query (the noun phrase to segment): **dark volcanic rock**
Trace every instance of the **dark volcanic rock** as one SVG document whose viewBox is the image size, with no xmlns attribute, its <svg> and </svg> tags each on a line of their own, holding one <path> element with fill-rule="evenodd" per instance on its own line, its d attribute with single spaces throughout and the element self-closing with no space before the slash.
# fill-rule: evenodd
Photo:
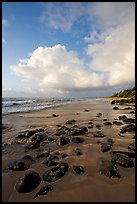
<svg viewBox="0 0 137 204">
<path fill-rule="evenodd" d="M 128 149 L 134 152 L 135 152 L 135 142 L 131 143 L 128 147 Z"/>
<path fill-rule="evenodd" d="M 120 109 L 116 106 L 112 108 L 115 110 L 116 110 Z"/>
<path fill-rule="evenodd" d="M 113 121 L 113 125 L 114 124 L 119 126 L 124 124 L 123 123 L 118 121 Z"/>
<path fill-rule="evenodd" d="M 59 136 L 62 135 L 63 135 L 67 132 L 63 129 L 59 129 L 58 131 L 57 129 L 55 135 Z"/>
<path fill-rule="evenodd" d="M 99 128 L 102 126 L 98 124 L 97 123 L 96 127 Z"/>
<path fill-rule="evenodd" d="M 132 158 L 133 157 L 134 159 L 135 155 L 135 152 L 121 151 L 114 150 L 109 153 L 112 155 L 119 153 L 122 154 L 127 155 L 127 156 Z"/>
<path fill-rule="evenodd" d="M 133 160 L 128 157 L 128 156 L 121 153 L 116 153 L 112 155 L 112 162 L 113 162 L 123 167 L 128 168 L 135 166 L 134 165 L 134 164 Z"/>
<path fill-rule="evenodd" d="M 31 135 L 30 139 L 33 143 L 33 141 L 41 142 L 45 141 L 48 137 L 47 132 L 39 132 L 37 133 L 35 133 L 32 137 Z"/>
<path fill-rule="evenodd" d="M 30 155 L 27 155 L 22 158 L 18 160 L 11 161 L 9 164 L 9 170 L 19 171 L 29 169 L 30 166 L 33 162 L 34 161 Z"/>
<path fill-rule="evenodd" d="M 84 173 L 84 168 L 81 166 L 75 166 L 74 165 L 73 170 L 78 174 Z"/>
<path fill-rule="evenodd" d="M 59 165 L 49 170 L 45 173 L 42 175 L 44 181 L 51 182 L 53 182 L 59 179 L 65 175 L 65 174 L 68 170 L 68 164 L 66 163 L 60 163 Z"/>
<path fill-rule="evenodd" d="M 133 108 L 129 107 L 126 107 L 123 109 L 127 110 L 131 110 Z"/>
<path fill-rule="evenodd" d="M 111 149 L 112 145 L 113 144 L 107 143 L 101 143 L 101 151 L 104 152 L 109 151 Z"/>
<path fill-rule="evenodd" d="M 112 125 L 112 123 L 107 121 L 102 124 L 106 125 Z"/>
<path fill-rule="evenodd" d="M 87 133 L 88 131 L 87 127 L 82 127 L 80 128 L 70 128 L 67 133 L 69 135 L 75 135 L 73 136 L 78 135 L 83 135 Z"/>
<path fill-rule="evenodd" d="M 134 123 L 135 121 L 135 119 L 131 118 L 126 118 L 122 120 L 124 121 L 122 122 L 129 123 Z"/>
<path fill-rule="evenodd" d="M 54 114 L 52 114 L 52 117 L 58 117 L 58 115 Z"/>
<path fill-rule="evenodd" d="M 36 140 L 36 141 L 33 142 L 26 145 L 25 148 L 32 149 L 34 149 L 40 147 L 40 142 Z"/>
<path fill-rule="evenodd" d="M 51 185 L 47 185 L 42 187 L 41 188 L 36 194 L 33 198 L 33 199 L 40 195 L 46 195 L 48 192 L 53 190 L 53 186 Z"/>
<path fill-rule="evenodd" d="M 80 143 L 84 142 L 84 139 L 80 137 L 75 137 L 70 140 L 75 143 Z"/>
<path fill-rule="evenodd" d="M 136 113 L 133 111 L 128 112 L 131 114 L 132 114 Z"/>
<path fill-rule="evenodd" d="M 9 166 L 9 170 L 20 171 L 25 170 L 29 168 L 30 167 L 23 162 L 19 161 L 14 160 L 16 161 L 14 161 L 10 162 Z"/>
<path fill-rule="evenodd" d="M 46 159 L 47 160 L 42 163 L 49 167 L 52 166 L 56 166 L 60 163 L 56 162 L 59 160 L 59 157 L 57 155 L 53 154 L 54 155 L 48 155 L 50 156 Z M 53 161 L 53 160 L 57 160 L 57 161 Z"/>
<path fill-rule="evenodd" d="M 69 138 L 64 137 L 60 137 L 56 139 L 56 144 L 60 146 L 63 146 L 69 143 L 70 143 L 70 142 Z"/>
<path fill-rule="evenodd" d="M 66 124 L 72 124 L 76 122 L 77 121 L 73 119 L 72 120 L 68 120 L 67 119 Z"/>
<path fill-rule="evenodd" d="M 19 160 L 23 162 L 27 165 L 31 165 L 34 161 L 30 155 L 26 155 Z"/>
<path fill-rule="evenodd" d="M 78 148 L 77 147 L 74 151 L 77 156 L 78 156 L 82 155 L 82 151 Z"/>
<path fill-rule="evenodd" d="M 47 161 L 49 160 L 45 161 L 42 163 L 49 167 L 52 166 L 57 166 L 59 163 L 55 161 L 51 161 L 53 160 L 49 161 Z"/>
<path fill-rule="evenodd" d="M 21 178 L 19 180 L 16 185 L 16 190 L 20 193 L 24 193 L 31 192 L 33 190 L 40 184 L 41 180 L 41 179 L 38 173 L 34 171 L 30 171 L 28 172 Z"/>
<path fill-rule="evenodd" d="M 38 132 L 34 134 L 30 137 L 29 142 L 25 147 L 26 148 L 30 149 L 34 149 L 40 147 L 40 143 L 46 140 L 47 140 L 48 137 L 47 132 Z"/>
<path fill-rule="evenodd" d="M 128 117 L 125 115 L 120 116 L 118 117 L 120 121 L 121 120 L 126 119 Z"/>
<path fill-rule="evenodd" d="M 35 158 L 48 157 L 50 152 L 50 150 L 46 150 L 48 151 L 40 152 L 36 152 L 34 155 Z"/>
<path fill-rule="evenodd" d="M 102 131 L 96 131 L 98 132 L 94 133 L 94 137 L 105 137 L 104 133 L 100 132 Z"/>
<path fill-rule="evenodd" d="M 62 154 L 62 158 L 67 158 L 65 157 L 70 156 L 68 154 L 64 153 Z"/>
<path fill-rule="evenodd" d="M 89 110 L 87 109 L 83 110 L 86 112 L 89 112 Z"/>
<path fill-rule="evenodd" d="M 104 152 L 109 151 L 113 145 L 113 140 L 110 138 L 109 137 L 105 143 L 101 143 L 101 151 Z"/>
<path fill-rule="evenodd" d="M 121 129 L 120 133 L 131 132 L 135 131 L 135 125 L 131 124 L 130 124 L 128 125 L 127 125 L 121 128 Z"/>
<path fill-rule="evenodd" d="M 44 129 L 42 128 L 38 128 L 36 129 L 28 130 L 20 131 L 17 136 L 19 138 L 23 138 L 24 137 L 28 138 L 34 134 L 38 132 L 44 132 Z"/>
<path fill-rule="evenodd" d="M 112 178 L 110 177 L 115 178 L 121 178 L 121 176 L 118 169 L 117 168 L 112 162 L 105 159 L 101 159 L 103 158 L 99 159 L 98 164 L 98 168 L 100 173 L 105 175 L 106 176 Z"/>
<path fill-rule="evenodd" d="M 97 115 L 101 116 L 102 114 L 100 111 Z"/>
</svg>

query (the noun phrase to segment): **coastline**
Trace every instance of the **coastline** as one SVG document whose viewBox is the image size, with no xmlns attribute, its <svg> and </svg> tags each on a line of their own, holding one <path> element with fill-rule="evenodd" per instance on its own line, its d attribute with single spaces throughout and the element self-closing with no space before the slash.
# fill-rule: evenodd
<svg viewBox="0 0 137 204">
<path fill-rule="evenodd" d="M 40 187 L 46 182 L 42 181 L 39 187 L 27 194 L 20 194 L 16 191 L 15 186 L 19 178 L 28 170 L 19 172 L 13 171 L 9 171 L 7 168 L 10 161 L 21 157 L 29 153 L 33 158 L 36 149 L 25 152 L 23 145 L 16 144 L 4 147 L 2 154 L 2 162 L 3 164 L 2 171 L 3 189 L 2 187 L 3 201 L 7 202 L 18 201 L 32 202 L 39 201 L 45 202 L 56 201 L 99 201 L 114 202 L 112 201 L 134 202 L 135 196 L 135 168 L 125 169 L 121 167 L 118 167 L 122 175 L 121 179 L 105 177 L 98 172 L 97 163 L 98 159 L 102 157 L 110 160 L 110 151 L 102 153 L 100 150 L 100 143 L 97 143 L 98 141 L 103 142 L 108 138 L 112 138 L 114 141 L 114 145 L 111 150 L 121 150 L 126 151 L 129 144 L 133 142 L 133 134 L 125 134 L 124 138 L 117 136 L 121 127 L 113 125 L 111 127 L 103 125 L 104 119 L 106 118 L 112 123 L 118 116 L 126 114 L 129 117 L 134 118 L 134 114 L 129 114 L 130 110 L 125 110 L 126 105 L 118 105 L 119 110 L 113 110 L 114 105 L 110 105 L 110 98 L 101 98 L 101 100 L 90 100 L 74 102 L 56 107 L 48 108 L 48 109 L 22 113 L 18 113 L 6 115 L 3 116 L 3 124 L 8 124 L 8 128 L 3 129 L 2 142 L 5 143 L 11 143 L 13 139 L 19 131 L 27 129 L 34 129 L 40 127 L 49 131 L 53 137 L 59 125 L 65 125 L 67 120 L 76 120 L 76 124 L 79 126 L 84 126 L 88 127 L 88 123 L 92 120 L 93 124 L 93 128 L 88 128 L 88 134 L 81 136 L 85 141 L 82 143 L 74 143 L 68 144 L 62 147 L 56 145 L 54 141 L 40 148 L 42 149 L 46 149 L 50 146 L 53 151 L 59 151 L 70 155 L 62 160 L 69 163 L 69 170 L 65 176 L 52 184 L 54 188 L 52 192 L 44 196 L 38 196 L 34 201 L 33 197 Z M 43 159 L 41 158 L 30 167 L 40 174 L 44 172 L 45 168 L 42 164 Z M 72 169 L 75 164 L 84 166 L 85 172 L 83 175 L 75 175 Z M 94 138 L 93 134 L 100 130 L 107 136 L 103 138 Z M 79 157 L 74 154 L 74 150 L 76 147 L 80 148 L 83 154 Z M 100 117 L 96 117 L 99 112 L 103 113 Z M 100 127 L 96 126 L 100 124 Z M 7 184 L 9 188 L 6 188 Z M 52 115 L 56 115 L 56 117 Z"/>
</svg>

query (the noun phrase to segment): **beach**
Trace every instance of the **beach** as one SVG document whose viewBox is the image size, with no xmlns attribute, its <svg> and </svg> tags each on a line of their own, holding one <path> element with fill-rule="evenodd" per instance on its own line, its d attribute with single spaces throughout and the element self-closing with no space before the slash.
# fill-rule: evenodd
<svg viewBox="0 0 137 204">
<path fill-rule="evenodd" d="M 120 177 L 116 177 L 107 176 L 100 172 L 100 168 L 98 167 L 98 163 L 103 160 L 111 161 L 112 156 L 111 152 L 118 151 L 133 152 L 127 147 L 135 141 L 135 131 L 120 133 L 121 128 L 130 123 L 122 121 L 117 117 L 125 115 L 128 118 L 135 119 L 135 104 L 125 104 L 121 105 L 111 104 L 112 98 L 101 98 L 99 99 L 91 99 L 76 101 L 56 107 L 53 107 L 46 109 L 27 112 L 7 114 L 3 115 L 2 120 L 3 129 L 2 130 L 2 202 L 65 202 L 69 201 L 80 202 L 135 202 L 135 160 L 134 156 L 129 159 L 133 161 L 134 166 L 130 167 L 126 167 L 116 164 Z M 32 191 L 25 193 L 19 193 L 16 188 L 16 185 L 20 178 L 27 172 L 31 170 L 36 171 L 40 176 L 53 167 L 44 165 L 45 157 L 36 158 L 34 155 L 38 152 L 48 151 L 50 148 L 50 155 L 58 152 L 59 158 L 59 163 L 63 162 L 68 164 L 68 170 L 61 178 L 50 183 L 42 179 L 39 185 Z M 34 130 L 40 128 L 47 132 L 47 134 L 50 140 L 47 139 L 41 143 L 38 148 L 25 148 L 26 144 L 28 144 L 28 140 L 16 136 L 20 131 L 27 130 Z M 28 169 L 19 171 L 9 170 L 9 164 L 11 161 L 19 159 L 26 155 L 30 155 L 34 161 Z M 57 130 L 64 125 L 67 131 L 74 127 L 73 131 L 77 129 L 83 131 L 83 134 L 74 135 L 70 133 L 57 135 Z M 49 184 L 53 186 L 53 190 L 44 195 L 40 195 L 34 198 L 35 194 L 39 191 L 41 187 Z M 101 143 L 107 143 L 108 139 L 112 139 L 113 143 L 108 151 L 101 151 Z M 68 138 L 69 142 L 62 145 L 57 144 L 57 138 L 62 137 Z M 82 166 L 85 172 L 77 173 L 74 170 L 74 166 Z M 72 142 L 75 137 L 82 138 L 83 142 Z M 76 154 L 76 148 L 82 151 L 80 155 Z M 94 135 L 99 132 L 103 133 L 103 136 Z M 119 121 L 122 125 L 116 125 L 115 121 Z M 118 109 L 112 109 L 117 105 Z M 112 124 L 104 124 L 106 121 Z M 68 156 L 60 157 L 64 154 Z M 81 128 L 86 127 L 85 130 Z"/>
</svg>

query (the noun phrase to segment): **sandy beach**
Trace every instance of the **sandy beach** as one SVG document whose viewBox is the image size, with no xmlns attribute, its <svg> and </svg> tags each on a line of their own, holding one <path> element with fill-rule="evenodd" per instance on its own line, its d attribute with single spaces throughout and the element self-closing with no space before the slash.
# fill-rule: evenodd
<svg viewBox="0 0 137 204">
<path fill-rule="evenodd" d="M 2 120 L 3 127 L 2 132 L 2 201 L 5 202 L 60 202 L 71 201 L 78 202 L 82 201 L 87 202 L 135 202 L 135 157 L 130 158 L 134 163 L 133 167 L 126 168 L 117 164 L 117 168 L 121 177 L 110 177 L 100 173 L 98 166 L 99 161 L 102 159 L 111 161 L 111 152 L 116 151 L 130 152 L 128 146 L 134 142 L 135 131 L 120 134 L 120 129 L 128 124 L 117 117 L 125 115 L 129 118 L 135 118 L 135 104 L 126 104 L 122 105 L 110 104 L 113 99 L 111 98 L 101 99 L 89 99 L 84 101 L 74 102 L 57 107 L 25 113 L 18 113 L 3 115 Z M 46 157 L 37 158 L 34 156 L 38 151 L 41 152 L 50 149 L 50 154 L 57 152 L 59 153 L 59 162 L 64 162 L 68 164 L 68 171 L 59 179 L 50 183 L 42 179 L 39 185 L 33 190 L 27 193 L 19 193 L 16 188 L 16 185 L 20 178 L 28 171 L 33 170 L 41 176 L 53 166 L 48 167 L 42 163 L 45 161 Z M 24 139 L 15 139 L 19 131 L 35 129 L 37 128 L 42 128 L 48 132 L 48 137 L 53 138 L 49 140 L 45 140 L 38 148 L 33 148 L 29 149 L 25 148 L 28 140 Z M 74 125 L 79 128 L 86 127 L 88 131 L 78 136 L 83 139 L 83 142 L 79 143 L 72 142 L 73 138 L 77 137 L 77 136 L 64 134 L 59 136 L 55 134 L 60 127 L 65 126 L 71 129 Z M 19 159 L 26 155 L 30 155 L 34 160 L 29 169 L 19 171 L 9 170 L 9 164 L 11 161 Z M 41 187 L 49 184 L 53 186 L 53 190 L 44 195 L 40 195 L 34 198 L 35 194 L 39 191 Z M 101 149 L 101 144 L 106 142 L 110 138 L 113 140 L 113 144 L 110 150 L 102 152 Z M 56 139 L 62 136 L 69 139 L 71 142 L 62 146 L 63 145 L 57 145 Z M 79 174 L 74 171 L 73 167 L 79 165 L 84 168 L 84 172 Z M 105 135 L 102 137 L 95 137 L 95 134 L 100 131 Z M 76 147 L 81 151 L 81 155 L 76 155 Z M 113 123 L 115 121 L 123 122 L 120 126 Z M 76 120 L 71 124 L 65 124 L 69 120 Z M 112 125 L 104 125 L 105 121 L 110 122 Z M 114 106 L 118 106 L 117 110 L 112 109 Z M 64 153 L 68 156 L 61 157 Z M 132 109 L 124 109 L 129 106 Z"/>
</svg>

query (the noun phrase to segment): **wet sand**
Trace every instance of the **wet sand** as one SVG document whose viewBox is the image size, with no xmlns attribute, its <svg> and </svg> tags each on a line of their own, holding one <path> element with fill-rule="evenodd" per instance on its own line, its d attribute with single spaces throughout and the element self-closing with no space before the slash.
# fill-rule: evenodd
<svg viewBox="0 0 137 204">
<path fill-rule="evenodd" d="M 110 152 L 114 150 L 124 151 L 128 151 L 128 145 L 134 141 L 133 137 L 135 133 L 125 133 L 123 138 L 118 135 L 118 134 L 124 125 L 120 126 L 115 125 L 107 126 L 103 124 L 105 118 L 111 123 L 121 115 L 125 115 L 129 118 L 135 118 L 135 114 L 131 114 L 129 110 L 124 109 L 128 105 L 113 105 L 109 102 L 113 99 L 109 99 L 95 100 L 90 100 L 75 102 L 58 107 L 50 108 L 49 109 L 26 113 L 20 113 L 4 115 L 1 122 L 5 125 L 3 130 L 2 139 L 2 144 L 6 143 L 10 144 L 18 132 L 22 130 L 41 127 L 49 131 L 51 135 L 55 136 L 55 132 L 59 125 L 66 125 L 65 121 L 75 119 L 78 126 L 84 126 L 88 127 L 91 119 L 93 123 L 93 128 L 88 128 L 88 132 L 84 135 L 80 136 L 84 139 L 84 143 L 72 143 L 62 146 L 58 146 L 55 141 L 49 142 L 44 146 L 40 147 L 41 151 L 51 149 L 51 151 L 58 151 L 61 153 L 67 153 L 68 157 L 63 158 L 62 161 L 68 163 L 69 169 L 67 173 L 60 179 L 50 183 L 53 187 L 53 190 L 46 195 L 41 195 L 34 199 L 33 198 L 34 196 L 42 186 L 48 184 L 48 182 L 42 180 L 38 187 L 28 193 L 17 193 L 15 186 L 19 179 L 21 177 L 29 170 L 34 170 L 41 175 L 49 169 L 41 163 L 46 159 L 42 158 L 37 159 L 33 157 L 37 149 L 31 149 L 26 151 L 23 144 L 19 144 L 5 145 L 2 149 L 2 202 L 48 202 L 53 201 L 58 202 L 73 201 L 81 202 L 79 201 L 98 202 L 135 202 L 135 167 L 129 168 L 118 166 L 119 171 L 121 175 L 121 178 L 110 178 L 100 174 L 97 165 L 99 159 L 102 158 L 111 159 Z M 34 164 L 31 165 L 30 169 L 24 171 L 16 171 L 8 170 L 9 162 L 16 159 L 19 159 L 27 154 L 31 155 L 35 160 Z M 114 144 L 111 150 L 106 152 L 102 152 L 100 144 L 98 141 L 103 142 L 107 140 L 107 138 L 113 138 Z M 73 170 L 73 165 L 83 165 L 85 172 L 82 174 L 76 174 Z M 102 138 L 97 138 L 92 135 L 100 129 L 106 136 Z M 82 155 L 78 156 L 73 152 L 76 147 L 82 150 Z M 135 106 L 131 104 L 128 104 L 134 111 Z M 103 113 L 100 117 L 96 117 L 99 112 Z M 119 106 L 118 110 L 113 109 L 114 106 Z M 59 115 L 53 118 L 52 114 Z M 96 125 L 102 125 L 99 129 Z M 135 164 L 134 157 L 133 160 Z"/>
</svg>

